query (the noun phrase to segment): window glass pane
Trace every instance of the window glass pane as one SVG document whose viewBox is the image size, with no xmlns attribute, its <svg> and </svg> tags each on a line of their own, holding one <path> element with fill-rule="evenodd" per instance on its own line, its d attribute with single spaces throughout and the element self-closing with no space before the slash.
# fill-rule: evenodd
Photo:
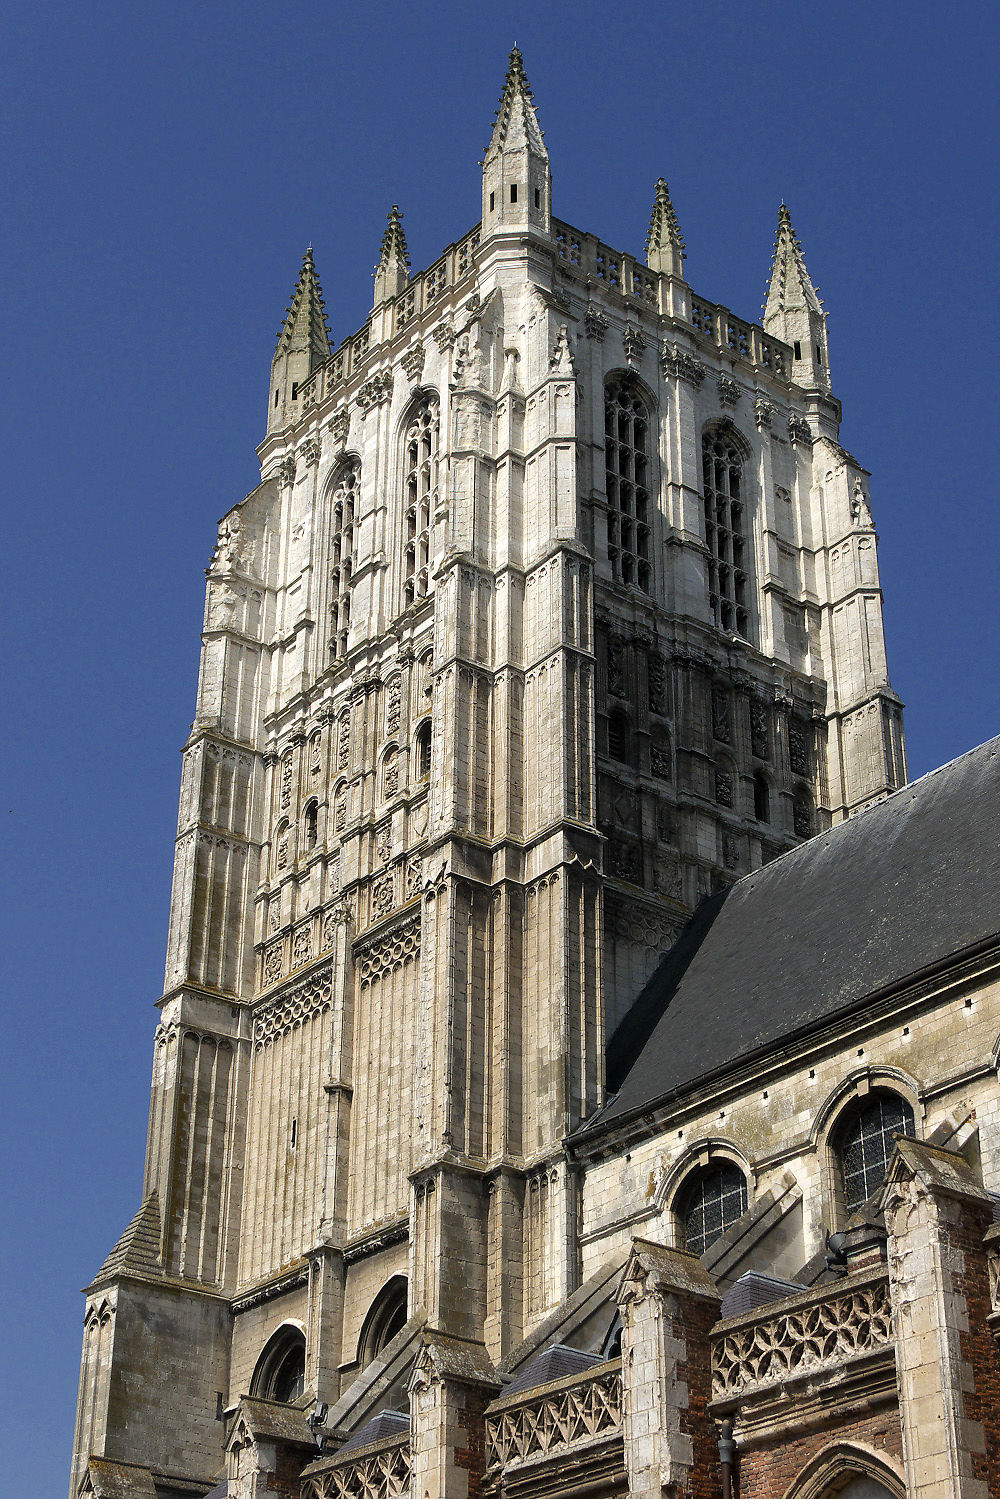
<svg viewBox="0 0 1000 1499">
<path fill-rule="evenodd" d="M 851 1214 L 879 1189 L 884 1182 L 896 1134 L 913 1134 L 913 1114 L 907 1103 L 896 1095 L 878 1095 L 848 1126 L 843 1134 L 840 1153 L 846 1211 Z"/>
<path fill-rule="evenodd" d="M 747 1208 L 747 1186 L 742 1172 L 730 1163 L 719 1167 L 711 1168 L 699 1177 L 687 1194 L 682 1215 L 685 1244 L 688 1250 L 699 1256 L 729 1227 L 741 1217 Z"/>
</svg>

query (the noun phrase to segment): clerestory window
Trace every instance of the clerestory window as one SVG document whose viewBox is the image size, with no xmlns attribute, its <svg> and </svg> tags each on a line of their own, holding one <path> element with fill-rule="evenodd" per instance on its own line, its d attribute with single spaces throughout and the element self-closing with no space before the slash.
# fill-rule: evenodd
<svg viewBox="0 0 1000 1499">
<path fill-rule="evenodd" d="M 635 384 L 625 376 L 609 379 L 605 389 L 605 462 L 609 560 L 613 577 L 619 583 L 636 586 L 649 592 L 651 579 L 650 560 L 649 415 Z"/>
<path fill-rule="evenodd" d="M 679 1198 L 679 1214 L 685 1247 L 693 1254 L 700 1256 L 733 1224 L 747 1211 L 748 1198 L 746 1179 L 738 1167 L 727 1161 L 710 1164 L 687 1183 Z"/>
<path fill-rule="evenodd" d="M 439 439 L 439 404 L 436 396 L 428 393 L 418 402 L 406 426 L 404 437 L 404 606 L 408 607 L 427 595 L 429 585 L 430 540 L 432 520 L 437 498 Z"/>
<path fill-rule="evenodd" d="M 709 430 L 703 436 L 703 496 L 706 540 L 708 549 L 709 597 L 716 627 L 748 639 L 749 621 L 746 523 L 744 490 L 743 457 L 738 447 L 723 431 Z"/>
<path fill-rule="evenodd" d="M 897 1134 L 914 1136 L 914 1114 L 908 1103 L 896 1094 L 887 1092 L 869 1096 L 862 1107 L 849 1112 L 839 1126 L 835 1146 L 840 1168 L 845 1210 L 848 1216 L 872 1196 L 883 1185 Z"/>
<path fill-rule="evenodd" d="M 333 659 L 341 659 L 346 655 L 350 620 L 351 590 L 353 563 L 354 532 L 359 496 L 361 465 L 357 459 L 349 459 L 336 474 L 331 500 L 330 566 L 330 654 Z"/>
</svg>

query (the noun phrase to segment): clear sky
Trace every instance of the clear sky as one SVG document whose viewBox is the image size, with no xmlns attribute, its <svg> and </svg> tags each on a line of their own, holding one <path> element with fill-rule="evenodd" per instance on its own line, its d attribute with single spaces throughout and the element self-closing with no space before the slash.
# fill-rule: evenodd
<svg viewBox="0 0 1000 1499">
<path fill-rule="evenodd" d="M 995 3 L 675 4 L 301 4 L 7 0 L 2 52 L 4 388 L 6 865 L 0 1246 L 6 1291 L 0 1381 L 4 1493 L 63 1494 L 67 1478 L 83 1304 L 78 1294 L 138 1206 L 153 1027 L 162 974 L 181 745 L 192 717 L 204 580 L 218 517 L 255 485 L 274 341 L 306 244 L 312 242 L 336 341 L 363 323 L 386 209 L 400 203 L 415 269 L 428 264 L 479 217 L 479 164 L 513 41 L 522 49 L 551 156 L 556 214 L 625 250 L 641 253 L 656 176 L 665 175 L 686 237 L 691 285 L 746 318 L 759 318 L 779 202 L 786 199 L 828 311 L 833 384 L 844 405 L 843 443 L 872 471 L 892 680 L 906 703 L 911 774 L 923 773 L 997 732 L 997 475 L 993 472 L 999 351 L 996 67 L 1000 12 Z"/>
</svg>

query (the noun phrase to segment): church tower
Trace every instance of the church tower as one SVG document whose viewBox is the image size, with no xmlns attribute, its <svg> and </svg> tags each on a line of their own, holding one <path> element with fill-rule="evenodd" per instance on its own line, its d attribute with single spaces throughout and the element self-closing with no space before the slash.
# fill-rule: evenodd
<svg viewBox="0 0 1000 1499">
<path fill-rule="evenodd" d="M 577 1187 L 564 1142 L 603 1103 L 605 1044 L 700 899 L 905 782 L 901 710 L 887 679 L 868 475 L 840 445 L 822 311 L 784 207 L 763 328 L 692 291 L 678 219 L 662 178 L 656 185 L 645 261 L 552 217 L 550 164 L 520 54 L 513 51 L 483 171 L 481 221 L 414 275 L 397 206 L 387 216 L 368 321 L 332 350 L 312 250 L 307 251 L 272 363 L 260 485 L 224 515 L 208 570 L 198 702 L 183 767 L 165 988 L 156 1034 L 145 1184 L 141 1209 L 89 1288 L 72 1496 L 95 1455 L 197 1483 L 218 1477 L 227 1420 L 243 1396 L 328 1407 L 341 1432 L 402 1394 L 411 1329 L 426 1324 L 499 1362 L 579 1285 Z"/>
</svg>

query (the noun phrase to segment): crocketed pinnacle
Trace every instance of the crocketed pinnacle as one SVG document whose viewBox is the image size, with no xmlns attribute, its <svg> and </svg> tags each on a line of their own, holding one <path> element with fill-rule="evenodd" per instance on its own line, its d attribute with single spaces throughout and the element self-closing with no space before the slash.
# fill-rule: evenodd
<svg viewBox="0 0 1000 1499">
<path fill-rule="evenodd" d="M 651 263 L 657 252 L 661 252 L 661 258 L 673 258 L 680 262 L 686 259 L 686 248 L 677 217 L 670 198 L 667 182 L 661 177 L 656 181 L 654 202 L 646 239 L 647 262 Z"/>
<path fill-rule="evenodd" d="M 775 239 L 770 281 L 765 308 L 765 322 L 784 313 L 801 309 L 822 313 L 822 304 L 807 270 L 800 241 L 793 228 L 787 206 L 783 202 L 779 209 L 778 227 Z"/>
<path fill-rule="evenodd" d="M 409 271 L 410 261 L 402 221 L 402 215 L 398 205 L 393 205 L 387 216 L 387 225 L 381 241 L 379 261 L 376 268 L 388 267 L 391 262 L 396 261 Z"/>
<path fill-rule="evenodd" d="M 532 92 L 525 73 L 521 51 L 515 46 L 510 53 L 508 69 L 495 120 L 487 157 L 495 152 L 525 146 L 547 160 L 547 154 L 534 106 Z"/>
<path fill-rule="evenodd" d="M 308 350 L 310 354 L 310 368 L 327 359 L 330 353 L 330 333 L 327 323 L 323 296 L 313 261 L 312 246 L 305 251 L 298 281 L 278 335 L 276 353 L 287 353 L 293 350 Z"/>
</svg>

